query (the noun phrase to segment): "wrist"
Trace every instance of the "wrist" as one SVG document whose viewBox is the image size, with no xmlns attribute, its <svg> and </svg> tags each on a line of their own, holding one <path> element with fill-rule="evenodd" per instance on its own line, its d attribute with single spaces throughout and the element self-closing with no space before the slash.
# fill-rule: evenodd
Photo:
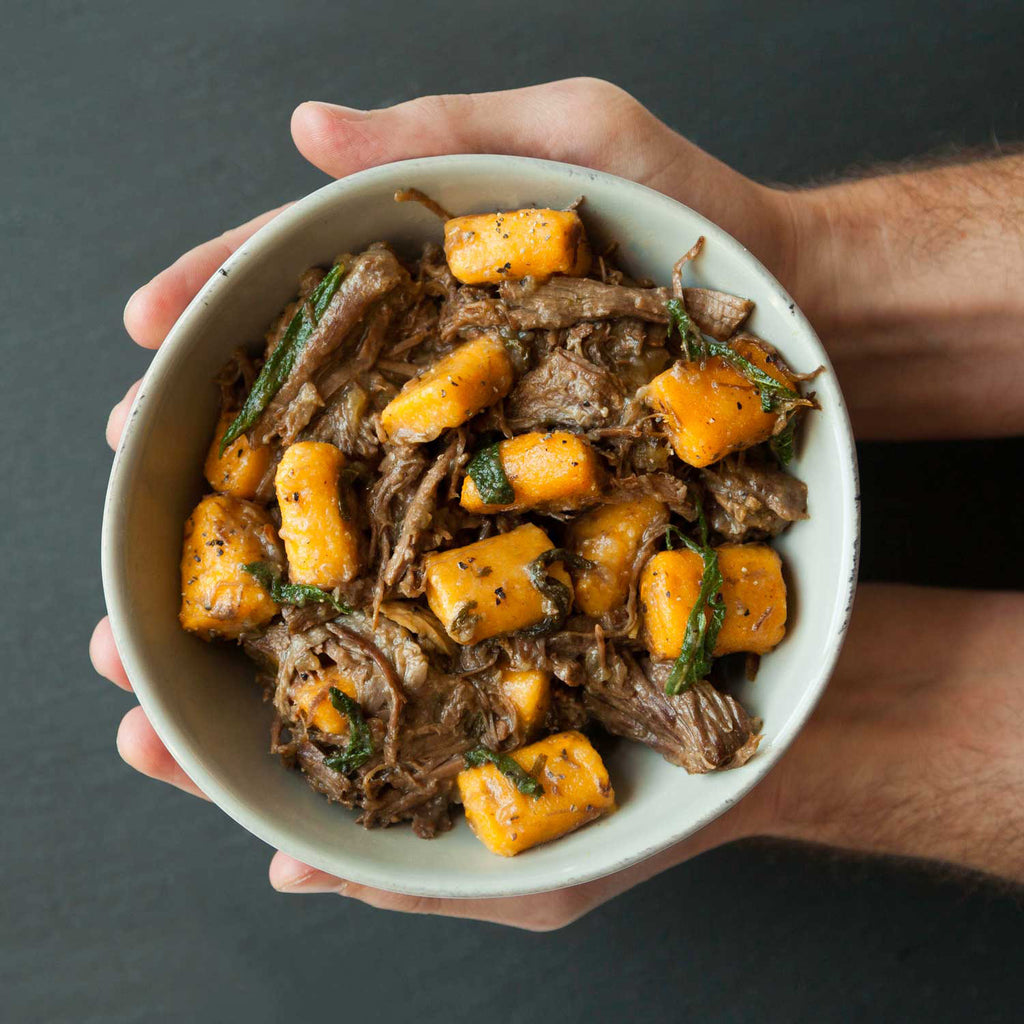
<svg viewBox="0 0 1024 1024">
<path fill-rule="evenodd" d="M 1024 621 L 1024 596 L 980 594 L 898 586 L 865 585 L 858 596 L 848 640 L 835 675 L 811 719 L 771 773 L 736 809 L 744 814 L 735 823 L 749 834 L 803 841 L 870 853 L 935 860 L 1024 882 L 1024 765 L 1020 757 L 1020 725 L 1022 718 L 1021 626 Z"/>
<path fill-rule="evenodd" d="M 1024 249 L 1020 227 L 1024 211 L 1024 158 L 1013 157 L 895 174 L 888 174 L 814 188 L 782 193 L 792 226 L 789 261 L 790 285 L 802 308 L 825 330 L 912 323 L 944 322 L 954 318 L 1024 315 L 1024 300 L 1019 290 L 1008 286 L 1024 268 Z"/>
<path fill-rule="evenodd" d="M 866 181 L 779 193 L 789 220 L 784 283 L 818 331 L 823 334 L 834 332 L 858 320 L 877 316 L 874 308 L 880 299 L 878 285 L 892 280 L 886 269 L 890 258 L 884 235 L 884 222 L 876 213 L 879 203 L 875 182 Z"/>
<path fill-rule="evenodd" d="M 1018 394 L 1024 359 L 1019 341 L 1024 325 L 1024 293 L 1013 284 L 1024 275 L 1024 159 L 1006 159 L 872 178 L 780 195 L 789 218 L 786 264 L 780 276 L 823 340 L 845 394 L 856 433 L 861 439 L 896 439 L 1004 436 L 1024 430 L 1024 410 Z"/>
</svg>

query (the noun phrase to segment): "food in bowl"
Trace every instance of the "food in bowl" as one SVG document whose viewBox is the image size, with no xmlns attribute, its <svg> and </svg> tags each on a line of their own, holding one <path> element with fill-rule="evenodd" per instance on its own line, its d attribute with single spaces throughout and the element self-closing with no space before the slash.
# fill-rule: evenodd
<svg viewBox="0 0 1024 1024">
<path fill-rule="evenodd" d="M 271 749 L 302 771 L 315 790 L 359 813 L 366 828 L 408 821 L 422 838 L 447 829 L 460 802 L 476 835 L 493 853 L 512 855 L 565 834 L 615 809 L 613 783 L 588 733 L 603 731 L 643 742 L 692 774 L 743 765 L 757 750 L 761 725 L 728 693 L 716 659 L 743 655 L 750 669 L 785 636 L 787 603 L 781 559 L 768 542 L 806 514 L 806 487 L 786 471 L 803 411 L 815 403 L 774 347 L 742 329 L 754 303 L 726 292 L 683 286 L 687 263 L 700 257 L 702 238 L 678 261 L 670 288 L 630 279 L 609 252 L 593 253 L 579 211 L 530 209 L 444 218 L 444 247 L 429 243 L 417 259 L 404 260 L 384 242 L 302 274 L 296 297 L 270 327 L 258 360 L 240 349 L 219 376 L 222 411 L 204 469 L 211 488 L 186 522 L 182 564 L 181 625 L 204 639 L 237 640 L 258 665 L 258 680 L 274 705 Z"/>
</svg>

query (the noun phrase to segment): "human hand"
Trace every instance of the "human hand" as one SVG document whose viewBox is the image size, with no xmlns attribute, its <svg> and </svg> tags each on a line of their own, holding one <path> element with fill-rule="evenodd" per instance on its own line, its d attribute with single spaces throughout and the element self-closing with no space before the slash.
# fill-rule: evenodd
<svg viewBox="0 0 1024 1024">
<path fill-rule="evenodd" d="M 1024 292 L 1012 286 L 1024 273 L 1024 155 L 878 177 L 804 190 L 769 188 L 738 174 L 670 129 L 620 88 L 595 79 L 576 79 L 523 89 L 477 95 L 424 97 L 378 111 L 358 111 L 326 103 L 304 102 L 292 115 L 292 134 L 298 148 L 314 164 L 336 178 L 397 159 L 461 152 L 490 152 L 530 155 L 586 165 L 636 180 L 690 205 L 738 238 L 783 282 L 822 336 L 842 385 L 858 437 L 869 439 L 981 437 L 1013 434 L 1024 430 L 1024 406 L 1018 394 L 1024 371 Z M 129 333 L 142 347 L 157 348 L 190 300 L 225 258 L 284 207 L 264 214 L 188 252 L 130 297 L 123 316 Z M 119 433 L 133 394 L 114 407 L 108 432 Z"/>
<path fill-rule="evenodd" d="M 734 808 L 694 836 L 621 873 L 556 892 L 507 899 L 451 900 L 411 897 L 366 887 L 320 872 L 279 852 L 271 862 L 270 877 L 276 888 L 289 893 L 339 893 L 380 908 L 474 918 L 540 931 L 565 925 L 629 888 L 706 850 L 744 837 L 777 836 L 863 851 L 940 860 L 1024 881 L 1024 766 L 1019 755 L 1019 737 L 1024 729 L 1024 595 L 986 594 L 870 584 L 861 588 L 846 644 L 830 686 L 810 720 L 771 774 Z M 143 773 L 202 796 L 167 751 L 138 707 L 126 714 L 118 734 L 118 748 L 127 762 Z M 94 634 L 91 653 L 98 672 L 129 689 L 105 619 Z"/>
<path fill-rule="evenodd" d="M 623 872 L 576 887 L 528 897 L 488 900 L 427 900 L 369 889 L 325 874 L 279 853 L 270 866 L 273 885 L 287 892 L 337 892 L 386 909 L 483 919 L 537 930 L 564 925 L 641 882 L 704 851 L 734 840 L 759 836 L 792 839 L 863 852 L 926 859 L 974 869 L 1019 882 L 1024 881 L 1024 773 L 1019 738 L 1024 728 L 1024 595 L 979 593 L 886 585 L 866 585 L 860 590 L 846 643 L 830 685 L 811 718 L 774 770 L 739 804 L 694 836 Z"/>
</svg>

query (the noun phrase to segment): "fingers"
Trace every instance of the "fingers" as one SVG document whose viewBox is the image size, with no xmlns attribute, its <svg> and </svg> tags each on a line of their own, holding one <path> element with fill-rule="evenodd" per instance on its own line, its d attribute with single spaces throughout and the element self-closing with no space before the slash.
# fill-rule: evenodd
<svg viewBox="0 0 1024 1024">
<path fill-rule="evenodd" d="M 222 263 L 258 230 L 291 204 L 285 204 L 192 249 L 138 290 L 129 298 L 124 311 L 124 325 L 135 342 L 146 348 L 157 348 L 191 300 Z"/>
<path fill-rule="evenodd" d="M 378 909 L 408 913 L 429 914 L 457 918 L 465 918 L 513 926 L 533 931 L 548 931 L 570 924 L 593 906 L 587 886 L 583 886 L 534 896 L 470 900 L 429 898 L 398 894 L 353 883 L 314 869 L 284 853 L 277 852 L 270 865 L 270 881 L 276 890 L 287 893 L 334 893 L 352 898 Z"/>
<path fill-rule="evenodd" d="M 131 691 L 131 684 L 124 669 L 115 645 L 109 619 L 105 616 L 96 626 L 92 635 L 89 646 L 90 659 L 96 672 L 124 690 Z"/>
<path fill-rule="evenodd" d="M 117 733 L 117 748 L 125 762 L 146 776 L 169 783 L 188 793 L 205 799 L 204 795 L 177 764 L 153 729 L 141 707 L 135 707 L 124 716 Z M 108 618 L 104 617 L 97 625 L 92 635 L 89 647 L 90 659 L 97 672 L 124 690 L 131 691 L 131 685 L 117 652 Z"/>
<path fill-rule="evenodd" d="M 334 893 L 352 898 L 379 909 L 471 919 L 512 926 L 532 931 L 549 931 L 566 926 L 598 906 L 659 873 L 709 849 L 751 833 L 738 806 L 695 835 L 649 859 L 623 871 L 577 886 L 540 894 L 506 898 L 472 899 L 444 899 L 408 896 L 357 884 L 315 869 L 282 852 L 275 853 L 269 872 L 271 884 L 279 891 L 289 893 Z"/>
<path fill-rule="evenodd" d="M 581 78 L 507 91 L 466 95 L 426 96 L 381 110 L 361 111 L 322 102 L 306 102 L 294 110 L 291 127 L 294 140 L 301 153 L 319 168 L 336 177 L 395 160 L 453 153 L 486 153 L 519 154 L 601 166 L 622 174 L 630 169 L 630 150 L 637 140 L 637 129 L 654 133 L 658 128 L 672 135 L 629 94 L 609 83 L 594 79 Z"/>
<path fill-rule="evenodd" d="M 189 794 L 206 799 L 204 795 L 179 766 L 154 731 L 141 707 L 134 707 L 123 717 L 117 735 L 117 748 L 124 761 L 136 770 L 147 776 L 173 785 Z"/>
<path fill-rule="evenodd" d="M 134 383 L 128 390 L 123 399 L 114 406 L 109 414 L 105 432 L 107 443 L 112 449 L 116 449 L 127 422 L 128 415 L 132 404 L 141 384 L 141 380 Z"/>
</svg>

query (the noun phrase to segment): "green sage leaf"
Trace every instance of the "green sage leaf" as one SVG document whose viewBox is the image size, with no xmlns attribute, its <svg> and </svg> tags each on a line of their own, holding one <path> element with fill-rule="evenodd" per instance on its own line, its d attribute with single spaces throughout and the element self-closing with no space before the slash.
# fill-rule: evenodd
<svg viewBox="0 0 1024 1024">
<path fill-rule="evenodd" d="M 728 342 L 705 338 L 686 311 L 684 301 L 674 297 L 665 304 L 668 317 L 668 336 L 675 330 L 679 333 L 684 358 L 691 362 L 705 363 L 709 358 L 718 356 L 758 389 L 762 410 L 771 413 L 781 404 L 800 400 L 800 396 L 796 390 L 780 382 L 737 352 Z"/>
<path fill-rule="evenodd" d="M 531 584 L 542 594 L 545 613 L 545 617 L 539 622 L 523 629 L 521 633 L 531 636 L 543 636 L 556 631 L 562 627 L 572 605 L 572 594 L 566 584 L 546 571 L 554 562 L 561 562 L 568 567 L 578 571 L 596 568 L 596 563 L 584 558 L 573 552 L 563 548 L 553 548 L 541 553 L 525 567 Z"/>
<path fill-rule="evenodd" d="M 346 270 L 345 264 L 334 265 L 292 318 L 284 335 L 265 362 L 239 412 L 226 431 L 220 443 L 219 454 L 223 454 L 229 444 L 254 425 L 274 396 L 288 378 L 300 353 L 335 295 Z"/>
<path fill-rule="evenodd" d="M 680 534 L 681 538 L 688 548 L 701 556 L 703 563 L 702 581 L 697 598 L 688 618 L 681 651 L 666 681 L 666 693 L 673 696 L 683 692 L 708 676 L 713 662 L 713 653 L 725 616 L 725 606 L 721 591 L 724 582 L 719 566 L 717 552 L 709 545 L 707 523 L 699 497 L 697 501 L 698 527 L 697 541 Z"/>
<path fill-rule="evenodd" d="M 490 505 L 511 505 L 515 499 L 514 490 L 504 470 L 500 454 L 500 441 L 480 450 L 468 464 L 466 472 L 473 481 L 483 501 Z"/>
<path fill-rule="evenodd" d="M 543 795 L 544 791 L 542 784 L 509 755 L 495 752 L 484 746 L 480 746 L 467 752 L 464 756 L 466 764 L 471 767 L 477 767 L 487 763 L 493 763 L 500 772 L 512 781 L 521 793 L 537 798 Z"/>
<path fill-rule="evenodd" d="M 335 709 L 347 717 L 349 724 L 349 740 L 345 749 L 324 759 L 327 767 L 342 774 L 348 774 L 356 770 L 372 757 L 374 750 L 372 735 L 363 715 L 361 707 L 357 702 L 337 688 L 332 686 L 329 690 L 329 697 Z"/>
<path fill-rule="evenodd" d="M 255 562 L 242 565 L 243 570 L 253 576 L 270 595 L 275 603 L 303 607 L 308 603 L 327 603 L 340 614 L 350 614 L 354 609 L 337 599 L 330 593 L 317 586 L 305 584 L 282 583 L 279 570 L 269 562 Z"/>
<path fill-rule="evenodd" d="M 770 439 L 770 448 L 782 465 L 786 465 L 793 459 L 795 452 L 795 418 L 791 417 L 787 422 L 784 428 Z"/>
</svg>

